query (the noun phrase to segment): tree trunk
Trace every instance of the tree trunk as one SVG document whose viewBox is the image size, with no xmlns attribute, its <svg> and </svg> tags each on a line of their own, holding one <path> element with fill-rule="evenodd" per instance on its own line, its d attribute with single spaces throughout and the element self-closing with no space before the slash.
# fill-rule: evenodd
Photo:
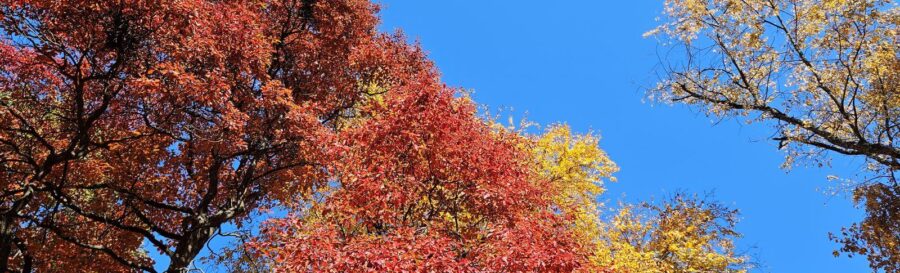
<svg viewBox="0 0 900 273">
<path fill-rule="evenodd" d="M 189 235 L 180 242 L 179 242 L 171 259 L 169 267 L 164 271 L 167 273 L 184 273 L 188 272 L 188 268 L 207 242 L 218 229 L 218 226 L 207 226 L 198 228 L 189 233 Z"/>
<path fill-rule="evenodd" d="M 9 209 L 4 212 L 0 221 L 0 272 L 4 273 L 9 271 L 9 260 L 11 256 L 15 242 L 16 231 L 18 224 L 16 221 L 16 216 L 20 210 L 24 208 L 28 202 L 30 202 L 32 196 L 32 192 L 31 188 L 28 188 L 20 199 L 13 202 Z M 30 260 L 29 263 L 28 267 L 30 267 Z"/>
<path fill-rule="evenodd" d="M 14 231 L 13 227 L 15 224 L 11 222 L 12 219 L 6 215 L 4 215 L 2 220 L 0 220 L 0 272 L 9 272 L 9 259 L 11 255 L 13 242 Z"/>
</svg>

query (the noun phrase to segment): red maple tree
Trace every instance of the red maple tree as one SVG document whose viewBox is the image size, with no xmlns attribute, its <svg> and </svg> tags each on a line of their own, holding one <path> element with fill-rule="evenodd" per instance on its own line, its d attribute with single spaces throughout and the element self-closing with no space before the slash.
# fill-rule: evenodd
<svg viewBox="0 0 900 273">
<path fill-rule="evenodd" d="M 313 271 L 318 272 L 571 272 L 583 266 L 588 252 L 573 237 L 568 220 L 551 210 L 549 199 L 551 195 L 531 171 L 530 158 L 522 146 L 526 140 L 515 133 L 494 128 L 476 115 L 475 105 L 465 97 L 458 97 L 456 91 L 437 82 L 434 75 L 418 77 L 419 81 L 395 88 L 381 100 L 361 109 L 357 121 L 341 132 L 339 137 L 346 148 L 334 171 L 339 184 L 323 202 L 314 204 L 310 211 L 271 221 L 263 229 L 263 237 L 251 243 L 250 247 L 267 260 L 271 259 L 275 272 Z"/>
<path fill-rule="evenodd" d="M 270 205 L 286 205 L 296 210 L 292 217 L 272 221 L 251 247 L 261 255 L 284 261 L 282 271 L 316 269 L 335 271 L 571 271 L 579 267 L 585 254 L 570 235 L 565 217 L 550 210 L 546 193 L 528 171 L 525 156 L 512 133 L 495 130 L 478 118 L 473 104 L 439 82 L 437 73 L 420 50 L 405 43 L 402 37 L 377 33 L 377 7 L 365 0 L 301 0 L 257 1 L 154 0 L 79 1 L 3 0 L 0 6 L 0 246 L 0 272 L 102 271 L 107 272 L 156 271 L 142 243 L 171 260 L 166 272 L 185 272 L 204 246 L 227 223 L 241 224 L 251 212 Z M 332 188 L 339 185 L 325 202 L 304 208 L 297 205 L 321 189 Z M 312 212 L 321 216 L 317 221 L 308 221 Z"/>
</svg>

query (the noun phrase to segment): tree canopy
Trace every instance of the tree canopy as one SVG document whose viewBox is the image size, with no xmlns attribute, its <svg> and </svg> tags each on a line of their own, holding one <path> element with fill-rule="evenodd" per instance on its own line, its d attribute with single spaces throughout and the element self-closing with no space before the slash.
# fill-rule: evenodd
<svg viewBox="0 0 900 273">
<path fill-rule="evenodd" d="M 867 256 L 873 270 L 900 271 L 900 224 L 897 220 L 900 191 L 897 174 L 900 169 L 900 120 L 900 65 L 898 25 L 900 21 L 900 9 L 894 1 L 884 0 L 666 0 L 664 24 L 647 35 L 659 35 L 665 43 L 683 50 L 684 54 L 667 56 L 661 82 L 649 95 L 660 100 L 698 106 L 711 116 L 718 118 L 736 117 L 752 122 L 773 125 L 779 146 L 788 153 L 785 166 L 808 162 L 827 165 L 831 154 L 864 157 L 867 162 L 865 179 L 856 183 L 852 194 L 854 201 L 866 209 L 866 219 L 842 231 L 843 236 L 831 236 L 843 245 L 842 252 Z"/>
</svg>

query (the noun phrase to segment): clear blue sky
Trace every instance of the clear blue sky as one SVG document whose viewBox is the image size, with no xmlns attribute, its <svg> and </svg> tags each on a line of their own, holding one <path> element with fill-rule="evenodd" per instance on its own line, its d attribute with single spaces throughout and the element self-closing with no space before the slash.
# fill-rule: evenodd
<svg viewBox="0 0 900 273">
<path fill-rule="evenodd" d="M 663 196 L 676 190 L 695 192 L 715 191 L 717 199 L 742 211 L 742 221 L 737 228 L 746 236 L 738 242 L 742 249 L 756 254 L 763 267 L 755 272 L 799 273 L 868 272 L 865 259 L 834 258 L 831 253 L 837 246 L 827 239 L 827 233 L 860 219 L 861 214 L 844 196 L 832 197 L 823 192 L 836 184 L 825 179 L 829 174 L 853 178 L 862 160 L 835 160 L 833 168 L 798 167 L 787 173 L 780 166 L 784 156 L 768 138 L 772 134 L 768 127 L 730 121 L 714 124 L 706 117 L 683 106 L 652 105 L 644 102 L 643 88 L 655 84 L 654 66 L 658 63 L 656 41 L 640 36 L 654 27 L 662 6 L 662 1 L 458 1 L 382 0 L 382 31 L 401 29 L 412 39 L 417 39 L 442 71 L 444 81 L 451 85 L 475 90 L 475 100 L 493 109 L 512 108 L 517 115 L 527 112 L 528 119 L 541 123 L 566 122 L 579 131 L 595 130 L 602 135 L 601 145 L 623 169 L 617 174 L 620 182 L 609 185 L 605 199 L 634 201 Z"/>
</svg>

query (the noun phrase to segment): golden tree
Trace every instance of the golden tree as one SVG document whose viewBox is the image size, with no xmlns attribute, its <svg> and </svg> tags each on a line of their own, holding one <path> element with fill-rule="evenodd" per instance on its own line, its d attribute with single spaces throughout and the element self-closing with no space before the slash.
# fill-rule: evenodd
<svg viewBox="0 0 900 273">
<path fill-rule="evenodd" d="M 546 129 L 543 134 L 532 136 L 528 147 L 535 160 L 534 168 L 539 181 L 546 181 L 546 188 L 555 195 L 551 198 L 561 215 L 567 216 L 578 240 L 592 250 L 589 268 L 612 270 L 614 272 L 649 273 L 702 272 L 745 272 L 750 268 L 746 257 L 736 254 L 733 240 L 741 236 L 735 229 L 738 212 L 717 203 L 678 193 L 664 203 L 656 204 L 646 202 L 634 205 L 625 203 L 608 221 L 603 221 L 601 210 L 602 204 L 597 198 L 604 192 L 603 181 L 617 181 L 613 174 L 620 169 L 598 145 L 600 137 L 594 134 L 574 134 L 567 125 L 555 125 Z"/>
<path fill-rule="evenodd" d="M 710 272 L 745 273 L 752 267 L 747 257 L 736 252 L 734 242 L 740 235 L 735 229 L 739 212 L 715 202 L 705 200 L 693 195 L 679 193 L 659 204 L 647 202 L 636 205 L 624 205 L 605 227 L 601 237 L 601 245 L 597 254 L 601 266 L 610 267 L 617 272 L 644 273 L 669 273 Z"/>
<path fill-rule="evenodd" d="M 867 216 L 863 223 L 854 225 L 844 231 L 845 237 L 836 239 L 844 244 L 842 251 L 868 256 L 872 269 L 897 270 L 900 258 L 896 250 L 900 235 L 896 207 L 888 204 L 900 203 L 900 186 L 895 178 L 900 166 L 900 145 L 894 140 L 900 137 L 900 94 L 897 87 L 900 80 L 900 61 L 898 57 L 900 9 L 893 1 L 872 0 L 667 0 L 665 8 L 666 22 L 648 35 L 662 34 L 664 43 L 672 42 L 686 52 L 666 65 L 664 79 L 649 93 L 654 99 L 698 106 L 715 118 L 733 117 L 774 126 L 779 147 L 789 152 L 784 166 L 792 166 L 797 158 L 824 165 L 828 163 L 830 153 L 864 156 L 871 179 L 857 184 L 854 190 L 854 200 L 866 208 Z"/>
<path fill-rule="evenodd" d="M 604 191 L 602 184 L 603 180 L 616 181 L 616 178 L 611 175 L 620 169 L 599 146 L 599 136 L 592 134 L 574 135 L 568 125 L 557 125 L 547 128 L 543 134 L 532 137 L 530 151 L 535 160 L 535 169 L 540 181 L 546 181 L 555 194 L 552 199 L 556 205 L 563 214 L 571 215 L 578 234 L 583 240 L 590 241 L 598 237 L 600 222 L 598 206 L 602 205 L 595 199 Z"/>
</svg>

